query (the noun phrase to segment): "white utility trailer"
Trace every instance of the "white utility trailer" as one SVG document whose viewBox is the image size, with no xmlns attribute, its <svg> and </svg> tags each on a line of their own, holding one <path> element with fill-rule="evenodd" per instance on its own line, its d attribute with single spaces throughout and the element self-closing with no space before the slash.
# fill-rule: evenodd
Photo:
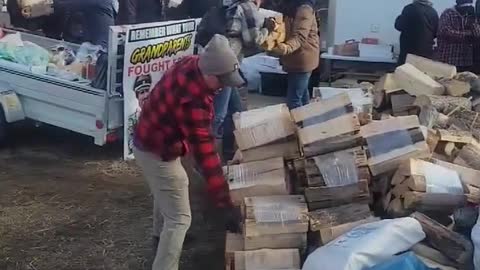
<svg viewBox="0 0 480 270">
<path fill-rule="evenodd" d="M 108 78 L 106 90 L 91 87 L 89 81 L 70 81 L 48 75 L 43 72 L 37 72 L 34 68 L 0 59 L 0 141 L 5 140 L 9 124 L 26 119 L 59 127 L 92 137 L 96 145 L 104 145 L 108 142 L 123 138 L 123 100 L 122 87 L 123 55 L 125 39 L 125 32 L 123 27 L 115 26 L 110 29 L 110 38 L 108 56 Z M 74 50 L 79 49 L 78 45 L 20 32 L 22 40 L 32 42 L 47 49 L 62 43 L 66 44 Z"/>
</svg>

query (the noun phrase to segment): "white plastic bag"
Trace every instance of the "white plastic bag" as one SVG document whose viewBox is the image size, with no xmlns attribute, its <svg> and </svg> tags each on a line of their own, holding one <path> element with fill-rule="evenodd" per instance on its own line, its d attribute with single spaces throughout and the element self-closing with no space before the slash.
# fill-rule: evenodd
<svg viewBox="0 0 480 270">
<path fill-rule="evenodd" d="M 479 217 L 476 224 L 473 228 L 471 233 L 471 237 L 474 247 L 474 262 L 475 270 L 480 270 L 480 215 Z"/>
<path fill-rule="evenodd" d="M 307 259 L 302 269 L 307 270 L 361 270 L 383 262 L 392 258 L 394 255 L 407 250 L 425 238 L 425 235 L 419 222 L 411 217 L 396 219 L 384 220 L 359 226 L 335 240 L 313 252 Z"/>
</svg>

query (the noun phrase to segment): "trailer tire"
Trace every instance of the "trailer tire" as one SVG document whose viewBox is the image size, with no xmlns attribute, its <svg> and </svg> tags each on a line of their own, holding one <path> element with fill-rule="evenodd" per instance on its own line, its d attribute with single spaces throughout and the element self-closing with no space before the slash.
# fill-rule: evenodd
<svg viewBox="0 0 480 270">
<path fill-rule="evenodd" d="M 7 137 L 8 131 L 8 124 L 6 120 L 5 114 L 3 109 L 1 105 L 0 108 L 0 146 L 1 146 L 5 145 Z"/>
</svg>

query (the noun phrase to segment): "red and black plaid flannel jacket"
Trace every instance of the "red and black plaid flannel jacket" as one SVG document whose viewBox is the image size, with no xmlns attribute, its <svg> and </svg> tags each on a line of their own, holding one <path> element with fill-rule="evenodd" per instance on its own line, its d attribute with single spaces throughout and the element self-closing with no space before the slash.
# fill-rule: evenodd
<svg viewBox="0 0 480 270">
<path fill-rule="evenodd" d="M 148 98 L 143 105 L 142 110 L 135 131 L 135 146 L 144 151 L 152 152 L 165 161 L 170 161 L 186 155 L 191 149 L 207 181 L 209 195 L 210 193 L 218 206 L 225 206 L 229 205 L 228 186 L 224 178 L 220 159 L 216 151 L 211 130 L 213 115 L 213 98 L 216 91 L 208 88 L 198 67 L 198 56 L 187 56 L 168 70 L 150 93 Z"/>
<path fill-rule="evenodd" d="M 479 25 L 475 22 L 475 18 L 472 16 L 462 16 L 455 8 L 451 8 L 444 11 L 440 18 L 437 42 L 438 42 L 438 47 L 436 53 L 436 59 L 439 61 L 460 67 L 468 67 L 473 65 L 473 44 L 479 32 Z"/>
</svg>

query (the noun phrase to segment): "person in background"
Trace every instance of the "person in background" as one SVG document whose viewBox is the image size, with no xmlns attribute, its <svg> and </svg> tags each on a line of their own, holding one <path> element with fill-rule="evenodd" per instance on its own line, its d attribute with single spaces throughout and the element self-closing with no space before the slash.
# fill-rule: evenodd
<svg viewBox="0 0 480 270">
<path fill-rule="evenodd" d="M 476 21 L 475 14 L 475 10 L 473 4 L 473 0 L 457 0 L 455 7 L 445 10 L 440 17 L 437 39 L 438 47 L 436 53 L 436 60 L 456 66 L 459 71 L 468 71 L 472 70 L 474 57 L 473 52 L 473 45 L 480 35 L 480 29 L 479 25 Z"/>
<path fill-rule="evenodd" d="M 24 18 L 17 1 L 13 0 L 7 2 L 7 9 L 11 19 L 11 24 L 15 27 L 24 28 L 31 31 L 42 30 L 48 38 L 61 39 L 72 37 L 75 39 L 66 41 L 88 42 L 108 48 L 109 27 L 114 25 L 115 16 L 118 10 L 118 0 L 54 0 L 54 14 L 31 19 Z M 78 33 L 69 33 L 74 29 L 81 29 L 83 31 L 82 40 L 77 40 Z M 83 25 L 79 27 L 74 25 L 81 22 Z"/>
<path fill-rule="evenodd" d="M 285 18 L 286 30 L 286 41 L 277 45 L 272 51 L 273 54 L 279 56 L 284 69 L 288 74 L 287 104 L 290 109 L 294 109 L 300 107 L 309 103 L 309 95 L 308 86 L 312 71 L 318 67 L 320 55 L 320 41 L 318 27 L 314 8 L 315 0 L 284 0 L 282 7 Z"/>
<path fill-rule="evenodd" d="M 124 25 L 155 22 L 161 20 L 162 10 L 162 4 L 161 0 L 119 0 L 119 13 L 116 22 L 120 25 Z"/>
<path fill-rule="evenodd" d="M 411 4 L 407 5 L 403 10 L 400 16 L 397 17 L 395 24 L 396 29 L 401 32 L 400 41 L 400 55 L 398 61 L 399 66 L 405 63 L 407 54 L 413 54 L 432 59 L 433 57 L 433 48 L 438 29 L 439 17 L 430 0 L 414 0 Z"/>
<path fill-rule="evenodd" d="M 228 4 L 226 8 L 226 18 L 227 22 L 225 35 L 228 39 L 232 49 L 241 63 L 247 51 L 258 49 L 266 40 L 270 31 L 272 31 L 275 25 L 270 20 L 266 20 L 259 12 L 259 8 L 263 0 L 238 0 Z M 215 109 L 215 118 L 213 126 L 214 132 L 218 140 L 223 139 L 223 158 L 226 162 L 234 156 L 234 137 L 233 133 L 234 127 L 232 118 L 232 114 L 242 111 L 241 101 L 238 89 L 227 87 L 221 91 L 221 93 L 215 97 L 214 103 Z"/>
<path fill-rule="evenodd" d="M 220 159 L 215 149 L 214 138 L 211 133 L 213 113 L 213 98 L 222 87 L 240 87 L 247 83 L 239 69 L 239 63 L 226 38 L 216 34 L 207 45 L 204 52 L 199 55 L 187 56 L 170 68 L 152 90 L 143 105 L 134 134 L 134 155 L 149 185 L 154 201 L 153 224 L 154 245 L 156 252 L 152 270 L 177 270 L 185 236 L 191 222 L 191 214 L 189 198 L 189 180 L 180 159 L 192 151 L 197 162 L 200 166 L 207 183 L 207 191 L 219 210 L 224 210 L 226 215 L 232 213 L 228 184 L 225 180 Z"/>
</svg>

